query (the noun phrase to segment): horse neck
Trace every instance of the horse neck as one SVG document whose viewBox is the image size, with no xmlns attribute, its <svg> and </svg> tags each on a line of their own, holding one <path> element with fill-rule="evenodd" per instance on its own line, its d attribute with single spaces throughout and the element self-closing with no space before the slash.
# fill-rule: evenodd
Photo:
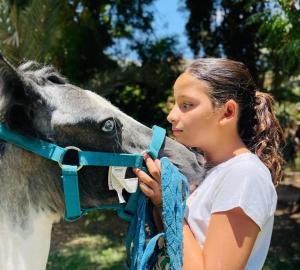
<svg viewBox="0 0 300 270">
<path fill-rule="evenodd" d="M 62 200 L 60 195 L 61 191 L 55 180 L 59 174 L 56 168 L 49 162 L 41 158 L 6 143 L 4 152 L 0 160 L 0 183 L 1 187 L 0 194 L 0 269 L 20 269 L 24 270 L 31 269 L 38 270 L 45 269 L 49 251 L 51 230 L 53 223 L 59 220 L 63 209 Z"/>
<path fill-rule="evenodd" d="M 37 155 L 28 152 L 10 144 L 5 144 L 5 149 L 0 160 L 1 202 L 0 207 L 0 211 L 12 212 L 11 216 L 13 216 L 16 212 L 18 217 L 26 217 L 28 209 L 32 208 L 37 211 L 46 210 L 62 214 L 64 208 L 62 191 L 59 181 L 59 167 L 54 163 Z"/>
<path fill-rule="evenodd" d="M 28 214 L 26 223 L 22 225 L 20 224 L 16 224 L 12 225 L 9 219 L 3 220 L 0 223 L 0 269 L 13 270 L 41 270 L 46 269 L 46 267 L 50 246 L 52 223 L 59 221 L 59 216 L 52 213 L 41 212 L 37 212 L 32 209 L 30 209 Z"/>
</svg>

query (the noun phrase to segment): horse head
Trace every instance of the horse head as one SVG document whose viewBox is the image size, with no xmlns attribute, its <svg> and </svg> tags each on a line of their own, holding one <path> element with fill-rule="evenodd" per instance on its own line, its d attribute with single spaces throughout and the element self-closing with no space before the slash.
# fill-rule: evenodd
<svg viewBox="0 0 300 270">
<path fill-rule="evenodd" d="M 10 129 L 26 136 L 42 139 L 56 144 L 63 147 L 70 146 L 75 146 L 83 150 L 117 153 L 141 153 L 147 149 L 152 135 L 152 130 L 124 113 L 114 106 L 107 100 L 91 91 L 82 89 L 71 84 L 52 67 L 41 66 L 33 62 L 28 62 L 16 68 L 1 56 L 0 61 L 0 122 L 4 123 Z M 10 229 L 10 233 L 0 236 L 9 238 L 12 233 L 11 224 L 22 229 L 22 233 L 26 232 L 31 240 L 30 235 L 35 229 L 33 219 L 37 217 L 42 222 L 47 222 L 50 231 L 53 222 L 63 216 L 65 210 L 59 166 L 57 164 L 5 142 L 0 142 L 0 180 L 1 186 L 0 205 L 0 231 Z M 107 181 L 108 173 L 108 167 L 84 167 L 79 173 L 79 181 L 80 199 L 82 207 L 88 207 L 107 202 L 117 202 L 116 192 L 109 190 Z M 171 160 L 188 179 L 191 184 L 197 184 L 202 179 L 203 168 L 199 163 L 195 154 L 182 145 L 167 137 L 159 153 L 159 157 L 166 156 Z M 28 269 L 43 269 L 48 254 L 46 249 L 40 263 L 35 265 L 28 263 Z M 66 162 L 73 164 L 77 156 L 71 151 L 66 157 Z M 22 260 L 26 262 L 27 251 L 17 251 L 22 253 Z M 129 168 L 127 173 L 129 177 L 132 173 Z M 7 252 L 4 248 L 0 248 L 0 252 Z"/>
</svg>

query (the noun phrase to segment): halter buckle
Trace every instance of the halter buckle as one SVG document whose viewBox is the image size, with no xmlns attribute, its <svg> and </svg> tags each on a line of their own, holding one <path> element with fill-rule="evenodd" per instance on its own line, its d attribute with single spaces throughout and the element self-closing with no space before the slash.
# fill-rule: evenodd
<svg viewBox="0 0 300 270">
<path fill-rule="evenodd" d="M 63 163 L 63 159 L 68 150 L 76 150 L 78 153 L 82 151 L 80 148 L 73 146 L 68 146 L 64 148 L 66 149 L 65 150 L 61 155 L 58 161 L 58 165 L 62 168 L 63 166 L 62 161 Z M 84 165 L 80 165 L 77 167 L 77 171 L 81 170 L 83 166 Z"/>
</svg>

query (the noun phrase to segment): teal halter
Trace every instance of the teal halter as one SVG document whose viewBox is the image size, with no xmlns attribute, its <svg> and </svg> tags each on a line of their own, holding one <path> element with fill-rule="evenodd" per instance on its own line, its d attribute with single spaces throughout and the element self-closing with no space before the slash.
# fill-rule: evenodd
<svg viewBox="0 0 300 270">
<path fill-rule="evenodd" d="M 92 208 L 81 208 L 80 202 L 78 182 L 78 171 L 84 166 L 117 166 L 141 168 L 146 171 L 142 154 L 135 154 L 113 153 L 86 151 L 82 151 L 78 148 L 73 146 L 63 147 L 38 139 L 26 137 L 10 130 L 2 123 L 0 123 L 0 139 L 50 160 L 57 162 L 62 170 L 62 179 L 66 212 L 64 217 L 68 221 L 72 221 L 76 220 L 88 212 L 95 209 L 114 209 L 118 211 L 118 215 L 125 220 L 130 221 L 135 212 L 137 196 L 139 190 L 131 195 L 127 204 L 118 204 L 98 205 Z M 158 157 L 158 153 L 164 141 L 166 130 L 158 126 L 153 126 L 153 132 L 151 141 L 146 152 L 154 159 Z M 63 164 L 63 159 L 68 150 L 74 150 L 78 151 L 79 163 L 78 165 L 69 165 Z"/>
</svg>

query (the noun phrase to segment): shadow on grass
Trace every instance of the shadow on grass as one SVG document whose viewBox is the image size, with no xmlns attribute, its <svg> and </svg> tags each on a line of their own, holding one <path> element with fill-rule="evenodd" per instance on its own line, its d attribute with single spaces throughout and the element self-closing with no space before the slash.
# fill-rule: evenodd
<svg viewBox="0 0 300 270">
<path fill-rule="evenodd" d="M 105 270 L 122 270 L 127 269 L 125 262 L 126 261 L 125 240 L 127 227 L 127 223 L 119 219 L 114 212 L 106 211 L 104 212 L 95 212 L 79 221 L 75 223 L 62 222 L 54 226 L 50 254 L 47 266 L 47 270 L 94 270 L 98 269 Z"/>
</svg>

